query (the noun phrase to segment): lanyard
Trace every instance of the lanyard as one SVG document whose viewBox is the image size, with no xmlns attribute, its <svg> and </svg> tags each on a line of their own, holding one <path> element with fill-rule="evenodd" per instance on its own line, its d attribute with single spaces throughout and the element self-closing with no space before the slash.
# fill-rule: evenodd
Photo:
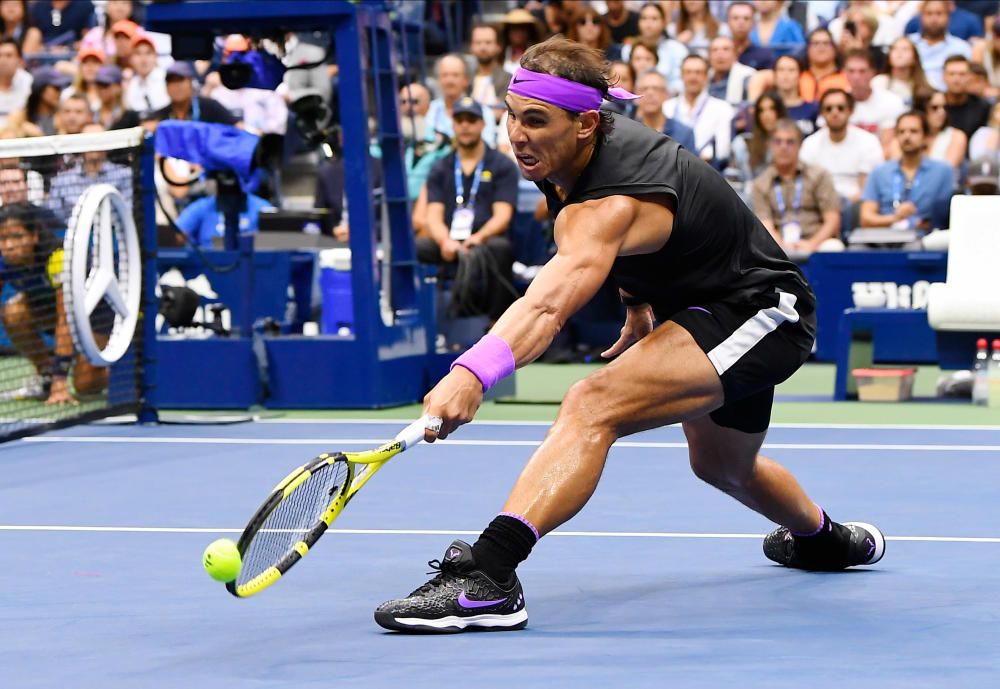
<svg viewBox="0 0 1000 689">
<path fill-rule="evenodd" d="M 198 97 L 196 95 L 192 97 L 191 114 L 191 121 L 200 121 L 200 105 Z"/>
<path fill-rule="evenodd" d="M 784 221 L 786 213 L 786 208 L 782 190 L 781 181 L 781 177 L 775 177 L 775 201 L 777 206 L 779 218 Z M 797 172 L 795 180 L 794 195 L 792 209 L 793 216 L 798 214 L 801 207 L 801 201 L 803 188 L 802 175 Z"/>
<path fill-rule="evenodd" d="M 919 168 L 911 181 L 906 181 L 901 171 L 898 168 L 894 175 L 893 192 L 893 208 L 897 208 L 901 202 L 909 201 L 911 196 L 915 193 L 919 183 Z"/>
<path fill-rule="evenodd" d="M 454 172 L 456 191 L 456 208 L 470 207 L 474 207 L 475 200 L 478 190 L 484 165 L 485 156 L 480 159 L 475 170 L 468 201 L 466 202 L 463 195 L 464 188 L 461 164 L 458 153 L 455 154 Z"/>
<path fill-rule="evenodd" d="M 690 116 L 687 120 L 690 124 L 688 125 L 693 129 L 695 129 L 702 114 L 709 101 L 707 96 L 696 110 L 693 110 Z M 677 119 L 680 112 L 683 97 L 682 95 L 677 97 L 676 105 L 674 109 L 673 118 Z"/>
</svg>

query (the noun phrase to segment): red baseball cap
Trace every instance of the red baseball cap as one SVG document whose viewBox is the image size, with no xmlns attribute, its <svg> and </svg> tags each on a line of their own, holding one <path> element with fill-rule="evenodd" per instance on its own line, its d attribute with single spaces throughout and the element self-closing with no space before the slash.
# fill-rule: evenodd
<svg viewBox="0 0 1000 689">
<path fill-rule="evenodd" d="M 116 35 L 120 33 L 124 34 L 131 38 L 135 36 L 141 30 L 138 24 L 126 19 L 115 21 L 111 28 L 112 35 Z"/>
</svg>

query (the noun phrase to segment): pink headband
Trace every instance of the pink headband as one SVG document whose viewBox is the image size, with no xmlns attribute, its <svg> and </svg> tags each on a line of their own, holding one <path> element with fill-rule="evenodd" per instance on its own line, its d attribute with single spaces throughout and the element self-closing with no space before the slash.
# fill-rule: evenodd
<svg viewBox="0 0 1000 689">
<path fill-rule="evenodd" d="M 599 109 L 603 100 L 603 95 L 599 89 L 553 75 L 531 71 L 519 66 L 512 77 L 508 87 L 508 92 L 525 97 L 537 99 L 575 113 Z M 608 96 L 618 100 L 633 100 L 641 97 L 619 87 L 608 88 Z"/>
</svg>

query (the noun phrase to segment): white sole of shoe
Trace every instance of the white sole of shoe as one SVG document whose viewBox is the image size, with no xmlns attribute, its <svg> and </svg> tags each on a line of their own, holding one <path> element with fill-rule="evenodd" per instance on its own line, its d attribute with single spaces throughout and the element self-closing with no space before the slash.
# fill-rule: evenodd
<svg viewBox="0 0 1000 689">
<path fill-rule="evenodd" d="M 877 563 L 883 556 L 885 549 L 885 538 L 881 531 L 873 525 L 861 522 L 845 522 L 843 526 L 856 526 L 863 529 L 872 535 L 875 546 L 875 550 L 872 556 L 862 565 L 869 565 Z"/>
<path fill-rule="evenodd" d="M 453 616 L 448 616 L 436 619 L 416 618 L 392 618 L 392 624 L 390 628 L 398 630 L 429 631 L 460 631 L 468 629 L 492 629 L 497 630 L 522 627 L 526 624 L 528 617 L 526 607 L 518 611 L 507 615 L 485 614 L 465 617 Z M 382 623 L 376 615 L 376 620 Z"/>
</svg>

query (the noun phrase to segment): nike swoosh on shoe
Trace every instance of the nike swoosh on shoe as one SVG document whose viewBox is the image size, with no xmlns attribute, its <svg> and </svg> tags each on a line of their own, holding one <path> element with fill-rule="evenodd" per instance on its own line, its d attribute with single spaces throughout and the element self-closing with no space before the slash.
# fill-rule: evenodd
<svg viewBox="0 0 1000 689">
<path fill-rule="evenodd" d="M 469 599 L 464 590 L 458 596 L 457 601 L 460 607 L 467 609 L 473 609 L 497 605 L 505 602 L 508 598 L 506 597 L 501 599 L 488 601 L 480 601 Z"/>
</svg>

